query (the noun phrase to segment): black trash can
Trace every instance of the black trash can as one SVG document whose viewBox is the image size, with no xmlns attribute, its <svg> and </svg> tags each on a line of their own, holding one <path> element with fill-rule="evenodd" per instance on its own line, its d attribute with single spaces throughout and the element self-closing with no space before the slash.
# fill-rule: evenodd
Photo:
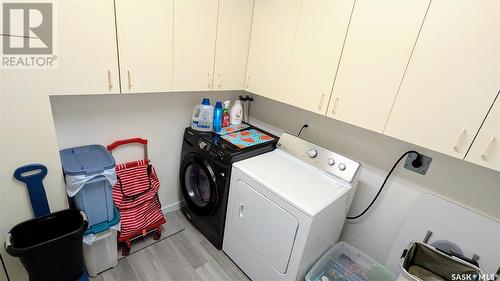
<svg viewBox="0 0 500 281">
<path fill-rule="evenodd" d="M 11 255 L 19 258 L 29 274 L 30 281 L 45 281 L 49 280 L 58 281 L 69 281 L 78 280 L 83 273 L 84 265 L 82 249 L 83 232 L 88 228 L 88 222 L 84 214 L 75 209 L 67 209 L 23 222 L 12 228 L 7 239 L 6 246 L 6 251 Z"/>
</svg>

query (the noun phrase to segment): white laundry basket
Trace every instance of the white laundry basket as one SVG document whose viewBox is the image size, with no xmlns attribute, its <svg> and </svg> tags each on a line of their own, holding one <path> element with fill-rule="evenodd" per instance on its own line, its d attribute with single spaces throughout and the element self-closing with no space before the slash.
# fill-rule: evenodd
<svg viewBox="0 0 500 281">
<path fill-rule="evenodd" d="M 314 264 L 305 277 L 305 281 L 394 281 L 395 279 L 394 275 L 383 266 L 365 254 L 348 244 L 342 241 L 341 241 L 332 247 Z"/>
<path fill-rule="evenodd" d="M 95 277 L 99 273 L 116 266 L 118 262 L 117 237 L 117 230 L 111 228 L 106 231 L 97 234 L 92 244 L 91 245 L 83 244 L 83 250 L 84 258 L 87 270 L 90 276 Z"/>
</svg>

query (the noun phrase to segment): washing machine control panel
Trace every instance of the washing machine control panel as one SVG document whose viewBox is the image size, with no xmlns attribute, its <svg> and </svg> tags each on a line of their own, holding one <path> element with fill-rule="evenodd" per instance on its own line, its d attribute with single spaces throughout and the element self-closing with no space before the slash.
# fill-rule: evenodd
<svg viewBox="0 0 500 281">
<path fill-rule="evenodd" d="M 212 158 L 220 161 L 224 161 L 225 157 L 224 159 L 225 154 L 223 151 L 214 145 L 212 145 L 209 143 L 201 139 L 200 139 L 198 143 L 198 146 L 201 150 L 206 152 Z"/>
<path fill-rule="evenodd" d="M 297 158 L 316 167 L 317 168 L 342 179 L 352 184 L 358 173 L 360 168 L 360 163 L 356 161 L 318 145 L 294 136 L 286 133 L 284 133 L 280 138 L 277 147 Z"/>
</svg>

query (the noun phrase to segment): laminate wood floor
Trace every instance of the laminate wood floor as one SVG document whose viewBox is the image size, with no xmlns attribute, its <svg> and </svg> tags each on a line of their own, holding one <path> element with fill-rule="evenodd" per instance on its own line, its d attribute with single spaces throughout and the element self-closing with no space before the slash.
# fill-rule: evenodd
<svg viewBox="0 0 500 281">
<path fill-rule="evenodd" d="M 216 249 L 185 217 L 179 210 L 168 214 L 168 216 L 174 216 L 186 225 L 184 230 L 157 243 L 120 260 L 117 266 L 100 274 L 95 278 L 89 279 L 92 281 L 133 281 L 194 280 L 207 281 L 238 280 L 245 281 L 250 279 L 222 252 Z"/>
</svg>

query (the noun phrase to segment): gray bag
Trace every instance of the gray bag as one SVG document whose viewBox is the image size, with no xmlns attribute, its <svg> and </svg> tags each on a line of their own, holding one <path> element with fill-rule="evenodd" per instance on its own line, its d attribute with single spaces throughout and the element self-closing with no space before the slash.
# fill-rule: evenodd
<svg viewBox="0 0 500 281">
<path fill-rule="evenodd" d="M 424 281 L 440 281 L 444 280 L 448 281 L 459 280 L 479 280 L 480 276 L 484 276 L 483 271 L 476 265 L 474 260 L 470 260 L 460 255 L 455 254 L 452 252 L 446 252 L 426 243 L 416 241 L 410 244 L 408 248 L 403 252 L 400 263 L 403 278 L 397 280 L 404 280 L 405 277 L 407 280 Z M 464 279 L 468 277 L 471 279 Z"/>
</svg>

